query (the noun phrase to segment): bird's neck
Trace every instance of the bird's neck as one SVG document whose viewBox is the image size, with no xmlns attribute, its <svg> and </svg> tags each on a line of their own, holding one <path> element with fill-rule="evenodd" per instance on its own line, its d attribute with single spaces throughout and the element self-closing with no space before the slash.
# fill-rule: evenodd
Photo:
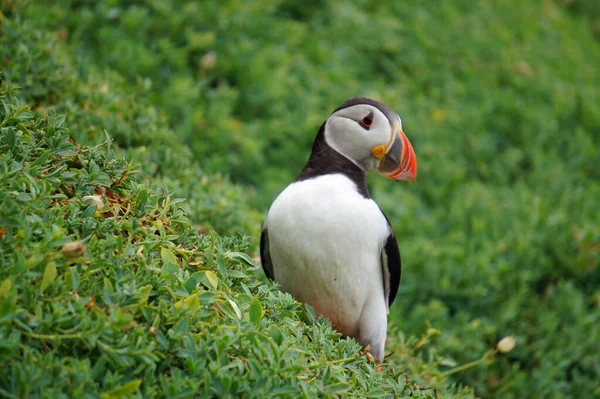
<svg viewBox="0 0 600 399">
<path fill-rule="evenodd" d="M 310 157 L 305 166 L 295 181 L 300 181 L 309 179 L 328 174 L 342 174 L 355 183 L 360 194 L 367 198 L 370 198 L 366 178 L 366 172 L 360 167 L 343 155 L 333 149 L 325 140 L 324 129 L 325 124 L 323 124 L 320 129 L 314 143 Z"/>
</svg>

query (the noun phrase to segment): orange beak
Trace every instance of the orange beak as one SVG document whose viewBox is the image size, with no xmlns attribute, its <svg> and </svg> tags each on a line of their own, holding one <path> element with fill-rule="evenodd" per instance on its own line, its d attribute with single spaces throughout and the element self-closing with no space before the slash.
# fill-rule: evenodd
<svg viewBox="0 0 600 399">
<path fill-rule="evenodd" d="M 378 172 L 382 175 L 397 181 L 403 180 L 412 182 L 416 179 L 417 171 L 417 162 L 414 150 L 410 142 L 402 130 L 398 130 L 395 135 L 392 143 L 378 165 Z"/>
</svg>

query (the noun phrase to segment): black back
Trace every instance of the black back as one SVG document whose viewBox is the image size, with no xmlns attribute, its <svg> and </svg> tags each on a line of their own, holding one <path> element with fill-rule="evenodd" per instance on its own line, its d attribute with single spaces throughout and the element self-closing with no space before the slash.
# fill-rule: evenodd
<svg viewBox="0 0 600 399">
<path fill-rule="evenodd" d="M 389 275 L 389 281 L 390 285 L 389 288 L 388 303 L 390 307 L 395 299 L 399 286 L 401 278 L 401 256 L 395 235 L 392 230 L 392 227 L 386 215 L 382 212 L 386 219 L 390 233 L 387 239 L 382 252 L 387 258 L 387 267 Z M 384 274 L 385 270 L 383 270 Z"/>
<path fill-rule="evenodd" d="M 261 233 L 260 244 L 260 250 L 261 264 L 265 274 L 270 280 L 274 280 L 274 272 L 270 254 L 269 247 L 269 243 L 268 232 L 267 228 L 263 224 L 263 228 Z"/>
</svg>

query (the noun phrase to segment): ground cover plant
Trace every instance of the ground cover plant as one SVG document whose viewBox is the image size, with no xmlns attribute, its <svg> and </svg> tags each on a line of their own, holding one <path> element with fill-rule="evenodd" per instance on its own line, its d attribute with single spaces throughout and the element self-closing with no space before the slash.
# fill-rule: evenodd
<svg viewBox="0 0 600 399">
<path fill-rule="evenodd" d="M 407 359 L 386 364 L 381 372 L 361 353 L 356 342 L 344 340 L 323 320 L 316 320 L 314 313 L 263 281 L 250 254 L 249 237 L 236 232 L 221 237 L 208 228 L 214 226 L 224 232 L 246 229 L 239 224 L 252 220 L 253 211 L 244 207 L 239 188 L 217 176 L 206 176 L 184 150 L 169 158 L 168 151 L 178 145 L 162 139 L 170 130 L 153 113 L 151 106 L 146 110 L 118 89 L 109 92 L 102 86 L 118 87 L 118 77 L 108 75 L 98 78 L 90 68 L 88 79 L 73 78 L 74 63 L 52 32 L 38 31 L 33 20 L 22 20 L 22 8 L 3 9 L 1 48 L 3 68 L 0 86 L 0 312 L 0 394 L 4 397 L 256 397 L 434 397 L 469 398 L 470 390 L 455 387 L 440 374 L 436 363 L 411 358 L 421 345 L 415 337 L 397 345 Z M 195 195 L 200 205 L 189 207 L 204 224 L 193 223 L 175 195 L 190 189 L 182 186 L 191 175 L 203 181 Z M 137 134 L 143 122 L 143 143 L 128 142 L 124 136 Z M 152 164 L 142 164 L 150 156 L 161 157 Z M 103 129 L 112 125 L 115 137 Z"/>
<path fill-rule="evenodd" d="M 0 331 L 2 340 L 0 391 L 4 397 L 206 397 L 311 397 L 336 394 L 368 397 L 421 395 L 419 390 L 409 385 L 394 363 L 383 375 L 359 353 L 357 343 L 339 339 L 328 323 L 303 310 L 292 298 L 250 276 L 257 266 L 243 251 L 249 247 L 244 237 L 221 238 L 215 234 L 198 234 L 165 190 L 133 179 L 132 164 L 115 156 L 109 140 L 94 147 L 73 144 L 62 117 L 38 117 L 14 98 L 14 90 L 4 83 L 0 92 L 2 228 Z"/>
<path fill-rule="evenodd" d="M 398 111 L 419 158 L 419 175 L 415 185 L 392 186 L 381 180 L 370 183 L 373 195 L 393 221 L 403 255 L 403 282 L 390 318 L 391 377 L 369 374 L 375 396 L 405 372 L 415 395 L 435 395 L 412 385 L 446 387 L 455 382 L 472 386 L 480 397 L 600 397 L 600 246 L 600 172 L 599 16 L 593 2 L 487 2 L 453 1 L 440 3 L 315 1 L 310 8 L 296 2 L 90 1 L 3 2 L 0 58 L 5 90 L 22 87 L 6 100 L 16 108 L 19 101 L 32 107 L 24 120 L 7 123 L 16 133 L 1 137 L 13 154 L 17 138 L 23 151 L 33 151 L 39 140 L 28 142 L 17 134 L 23 122 L 43 126 L 57 120 L 75 145 L 87 146 L 85 155 L 114 152 L 129 162 L 93 158 L 97 168 L 70 167 L 83 191 L 62 193 L 72 199 L 66 202 L 53 190 L 32 199 L 27 219 L 51 229 L 50 216 L 63 213 L 65 233 L 57 238 L 43 231 L 30 233 L 16 216 L 1 245 L 13 240 L 45 260 L 28 266 L 27 283 L 16 278 L 23 271 L 3 268 L 6 263 L 17 265 L 17 246 L 3 248 L 1 283 L 12 299 L 1 302 L 8 309 L 23 308 L 18 320 L 26 326 L 39 314 L 49 318 L 48 329 L 63 312 L 50 313 L 44 306 L 73 306 L 68 272 L 96 263 L 100 246 L 109 254 L 123 214 L 98 218 L 82 200 L 129 171 L 116 190 L 143 221 L 132 226 L 152 239 L 142 245 L 123 239 L 123 248 L 144 247 L 144 263 L 160 270 L 169 259 L 160 257 L 163 246 L 174 254 L 182 274 L 211 271 L 221 280 L 215 298 L 239 300 L 238 295 L 250 295 L 238 304 L 250 331 L 250 309 L 255 297 L 265 313 L 257 332 L 273 325 L 266 296 L 280 298 L 272 286 L 262 286 L 251 262 L 229 257 L 228 252 L 253 255 L 261 215 L 272 199 L 295 175 L 307 157 L 314 134 L 329 112 L 349 96 L 366 95 L 383 100 Z M 175 365 L 171 357 L 151 360 L 132 377 L 114 356 L 83 377 L 86 385 L 105 393 L 124 385 L 137 393 L 168 392 L 149 382 L 153 373 Z M 42 341 L 23 334 L 30 331 L 11 319 L 4 320 L 5 347 L 23 346 L 33 353 L 26 364 L 52 364 L 79 358 L 83 346 L 100 359 L 107 355 L 97 344 Z M 88 273 L 79 298 L 105 300 L 94 290 L 137 281 L 120 251 L 101 261 L 98 276 Z M 179 281 L 166 278 L 152 285 L 147 307 L 176 302 L 193 293 L 177 291 Z M 335 380 L 321 367 L 307 389 L 313 393 L 326 386 L 363 380 L 337 363 Z M 228 279 L 210 255 L 219 239 L 208 234 L 212 228 L 223 234 L 225 269 L 248 274 L 248 280 Z M 65 240 L 85 239 L 88 257 L 70 264 L 56 254 Z M 23 190 L 5 188 L 14 210 L 28 203 L 27 178 L 21 176 Z M 489 351 L 507 334 L 518 338 L 511 353 L 491 355 Z M 56 282 L 40 290 L 48 261 L 56 262 Z M 140 325 L 154 326 L 132 307 L 122 312 Z M 296 308 L 285 315 L 301 326 L 311 316 Z M 198 388 L 190 375 L 179 369 L 176 381 Z M 187 320 L 191 335 L 196 316 L 175 314 L 166 320 Z M 117 331 L 125 326 L 102 306 L 110 320 L 106 325 Z M 48 166 L 65 161 L 56 153 L 39 162 Z M 101 227 L 96 244 L 88 233 L 92 222 Z M 6 384 L 19 376 L 4 375 L 2 390 L 19 395 Z M 24 167 L 45 170 L 35 163 L 42 151 L 35 154 Z M 152 203 L 142 210 L 135 210 L 139 195 Z M 42 301 L 40 314 L 35 306 L 51 293 L 62 300 Z M 205 280 L 196 282 L 206 291 L 216 290 Z M 98 340 L 114 349 L 110 334 Z M 15 363 L 21 354 L 11 354 L 2 361 Z M 169 196 L 172 205 L 158 218 Z M 41 363 L 44 350 L 54 356 Z M 17 234 L 33 234 L 33 243 Z M 160 325 L 166 337 L 172 325 Z M 103 366 L 117 377 L 104 377 Z M 240 294 L 241 281 L 250 288 Z M 437 394 L 451 397 L 452 389 Z"/>
</svg>

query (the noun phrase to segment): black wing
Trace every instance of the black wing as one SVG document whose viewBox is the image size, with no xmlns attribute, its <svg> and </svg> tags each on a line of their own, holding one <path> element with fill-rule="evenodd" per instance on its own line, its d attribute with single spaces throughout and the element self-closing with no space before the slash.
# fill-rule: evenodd
<svg viewBox="0 0 600 399">
<path fill-rule="evenodd" d="M 261 234 L 260 243 L 260 254 L 262 267 L 266 276 L 270 279 L 274 281 L 274 276 L 273 267 L 269 250 L 269 246 L 268 231 L 266 227 L 266 223 L 265 223 L 262 230 Z"/>
<path fill-rule="evenodd" d="M 390 223 L 385 214 L 384 215 L 387 221 L 390 234 L 389 235 L 382 250 L 382 265 L 384 280 L 384 287 L 388 302 L 388 309 L 392 304 L 396 296 L 398 290 L 401 277 L 401 258 L 395 235 L 394 234 Z"/>
</svg>

